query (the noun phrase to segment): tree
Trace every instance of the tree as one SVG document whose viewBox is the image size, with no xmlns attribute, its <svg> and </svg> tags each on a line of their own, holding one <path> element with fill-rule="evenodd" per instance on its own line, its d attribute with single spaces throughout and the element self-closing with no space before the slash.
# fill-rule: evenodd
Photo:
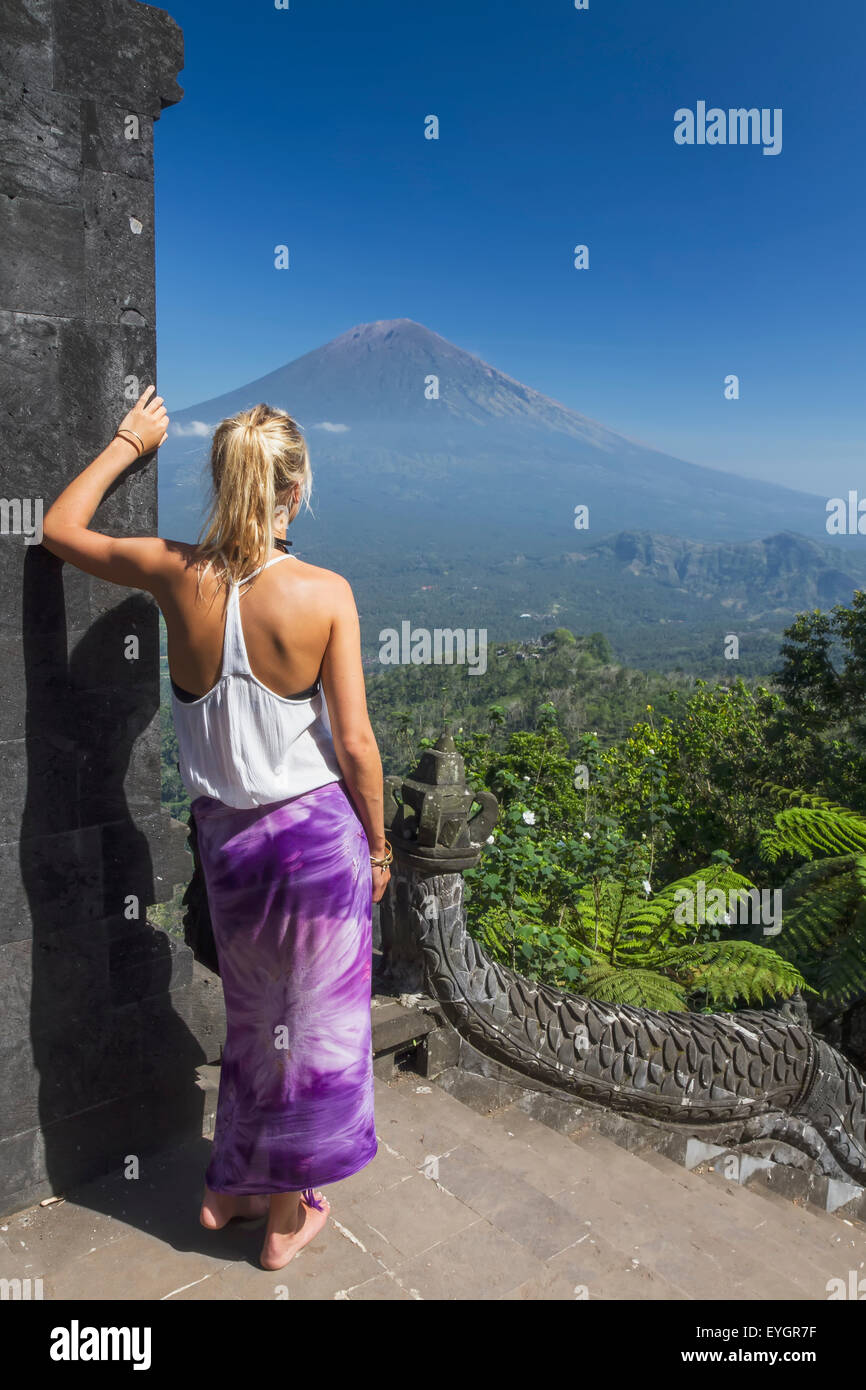
<svg viewBox="0 0 866 1390">
<path fill-rule="evenodd" d="M 866 591 L 856 591 L 851 606 L 836 604 L 828 614 L 818 610 L 799 614 L 794 623 L 785 630 L 785 639 L 780 649 L 783 665 L 774 675 L 791 711 L 799 715 L 803 722 L 820 729 L 839 721 L 862 720 L 866 711 Z"/>
</svg>

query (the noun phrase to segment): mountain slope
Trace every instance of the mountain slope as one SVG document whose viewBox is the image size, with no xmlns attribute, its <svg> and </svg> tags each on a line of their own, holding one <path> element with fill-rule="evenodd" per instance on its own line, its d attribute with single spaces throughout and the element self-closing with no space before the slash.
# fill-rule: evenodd
<svg viewBox="0 0 866 1390">
<path fill-rule="evenodd" d="M 160 452 L 161 534 L 192 541 L 205 511 L 207 434 L 218 420 L 260 400 L 288 409 L 308 433 L 314 469 L 316 522 L 299 518 L 296 542 L 310 558 L 325 564 L 374 563 L 391 556 L 396 579 L 406 556 L 434 554 L 441 560 L 473 557 L 485 564 L 518 552 L 549 556 L 632 526 L 700 540 L 747 540 L 788 529 L 826 540 L 824 498 L 686 463 L 630 440 L 526 386 L 411 320 L 399 319 L 358 326 L 260 379 L 183 411 L 172 411 L 172 434 Z M 574 512 L 579 503 L 589 507 L 590 531 L 574 531 Z M 428 399 L 433 378 L 438 384 L 438 399 Z"/>
<path fill-rule="evenodd" d="M 352 427 L 410 422 L 429 428 L 447 421 L 482 426 L 524 428 L 551 431 L 590 442 L 611 452 L 629 441 L 593 421 L 526 386 L 412 320 L 398 319 L 358 325 L 321 347 L 244 386 L 194 407 L 209 421 L 215 421 L 261 399 L 286 405 L 306 428 L 323 420 L 349 423 Z M 439 399 L 428 399 L 424 391 L 430 375 L 438 377 Z"/>
</svg>

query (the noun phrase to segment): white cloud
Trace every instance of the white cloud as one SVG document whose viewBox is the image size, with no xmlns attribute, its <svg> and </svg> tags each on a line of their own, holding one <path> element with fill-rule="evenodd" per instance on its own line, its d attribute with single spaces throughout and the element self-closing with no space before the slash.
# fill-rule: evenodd
<svg viewBox="0 0 866 1390">
<path fill-rule="evenodd" d="M 204 422 L 195 420 L 186 425 L 180 424 L 173 424 L 170 428 L 171 433 L 181 436 L 187 436 L 206 437 L 210 435 L 213 427 Z"/>
<path fill-rule="evenodd" d="M 316 429 L 320 429 L 328 432 L 337 433 L 347 432 L 350 427 L 344 424 L 325 421 L 314 425 L 310 428 Z"/>
</svg>

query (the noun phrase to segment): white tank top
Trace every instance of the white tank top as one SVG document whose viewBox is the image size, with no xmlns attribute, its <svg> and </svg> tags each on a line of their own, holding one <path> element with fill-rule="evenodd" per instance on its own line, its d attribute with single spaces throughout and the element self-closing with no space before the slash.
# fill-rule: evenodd
<svg viewBox="0 0 866 1390">
<path fill-rule="evenodd" d="M 228 598 L 221 670 L 216 686 L 191 703 L 179 700 L 172 689 L 172 711 L 178 745 L 180 773 L 192 801 L 201 794 L 213 797 L 233 807 L 246 808 L 278 802 L 342 778 L 335 752 L 327 706 L 320 686 L 313 696 L 298 698 L 282 697 L 257 679 L 250 668 L 239 612 L 240 587 L 270 565 L 293 557 L 285 553 L 271 559 L 242 580 L 232 582 Z"/>
</svg>

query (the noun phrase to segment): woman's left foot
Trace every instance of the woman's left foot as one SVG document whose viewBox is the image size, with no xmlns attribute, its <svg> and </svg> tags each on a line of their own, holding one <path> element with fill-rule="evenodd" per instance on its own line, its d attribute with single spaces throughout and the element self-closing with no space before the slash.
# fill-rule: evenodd
<svg viewBox="0 0 866 1390">
<path fill-rule="evenodd" d="M 231 1219 L 259 1219 L 268 1215 L 270 1200 L 268 1194 L 240 1195 L 212 1192 L 206 1186 L 200 1214 L 200 1222 L 205 1229 L 215 1230 L 222 1229 Z"/>
</svg>

